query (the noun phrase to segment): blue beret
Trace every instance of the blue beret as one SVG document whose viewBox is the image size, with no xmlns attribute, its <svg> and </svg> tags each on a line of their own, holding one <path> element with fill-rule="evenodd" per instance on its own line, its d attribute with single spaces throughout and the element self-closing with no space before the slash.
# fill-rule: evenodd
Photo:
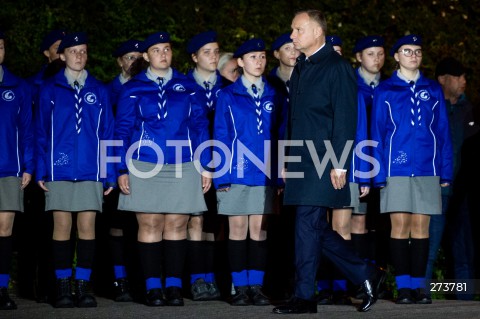
<svg viewBox="0 0 480 319">
<path fill-rule="evenodd" d="M 376 35 L 369 35 L 371 36 L 366 36 L 357 40 L 354 47 L 353 52 L 354 53 L 360 52 L 364 50 L 365 49 L 373 47 L 383 47 L 384 45 L 384 38 L 380 36 Z"/>
<path fill-rule="evenodd" d="M 5 36 L 3 31 L 0 31 L 0 39 L 5 39 Z"/>
<path fill-rule="evenodd" d="M 335 35 L 328 35 L 326 38 L 326 40 L 332 44 L 332 46 L 342 46 L 342 41 L 340 37 Z"/>
<path fill-rule="evenodd" d="M 72 33 L 69 33 L 64 36 L 58 48 L 57 53 L 63 53 L 64 49 L 75 46 L 85 44 L 87 44 L 87 34 L 84 32 L 76 32 Z"/>
<path fill-rule="evenodd" d="M 51 31 L 44 37 L 40 47 L 40 52 L 42 52 L 49 49 L 56 41 L 61 40 L 63 39 L 66 34 L 67 33 L 63 30 L 55 30 Z"/>
<path fill-rule="evenodd" d="M 150 47 L 156 44 L 161 43 L 169 43 L 170 41 L 170 36 L 168 32 L 158 32 L 148 36 L 142 43 L 140 50 L 142 50 L 139 52 L 147 52 Z"/>
<path fill-rule="evenodd" d="M 217 33 L 214 31 L 208 31 L 196 35 L 190 39 L 187 45 L 187 53 L 192 54 L 197 52 L 200 48 L 209 43 L 212 43 L 217 42 Z"/>
<path fill-rule="evenodd" d="M 291 38 L 290 37 L 290 33 L 284 33 L 274 40 L 274 41 L 271 46 L 271 51 L 274 51 L 280 49 L 284 44 L 293 42 Z"/>
<path fill-rule="evenodd" d="M 422 40 L 420 36 L 415 34 L 410 34 L 399 39 L 393 46 L 390 51 L 390 55 L 393 56 L 398 50 L 401 46 L 406 45 L 408 44 L 421 46 L 422 44 Z"/>
<path fill-rule="evenodd" d="M 140 52 L 141 46 L 141 42 L 140 40 L 130 39 L 120 44 L 120 45 L 112 54 L 113 57 L 120 57 L 128 53 L 133 52 Z"/>
<path fill-rule="evenodd" d="M 263 40 L 258 38 L 254 38 L 244 42 L 234 53 L 233 57 L 236 58 L 240 57 L 247 53 L 261 51 L 265 51 L 265 44 Z"/>
</svg>

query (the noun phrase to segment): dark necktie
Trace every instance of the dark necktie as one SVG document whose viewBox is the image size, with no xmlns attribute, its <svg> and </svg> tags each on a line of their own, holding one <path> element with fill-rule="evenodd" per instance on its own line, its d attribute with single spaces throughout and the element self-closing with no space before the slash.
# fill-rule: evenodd
<svg viewBox="0 0 480 319">
<path fill-rule="evenodd" d="M 74 81 L 74 85 L 75 93 L 74 98 L 75 96 L 75 104 L 76 114 L 75 112 L 76 120 L 76 130 L 77 134 L 80 134 L 81 130 L 82 112 L 82 107 L 81 105 L 82 99 L 80 96 L 80 86 L 78 82 L 79 81 Z"/>
<path fill-rule="evenodd" d="M 203 83 L 205 86 L 206 93 L 206 97 L 207 101 L 206 104 L 209 109 L 212 109 L 213 104 L 212 93 L 211 89 L 210 84 L 208 81 L 204 81 Z"/>
<path fill-rule="evenodd" d="M 410 89 L 412 93 L 411 102 L 412 103 L 411 108 L 411 125 L 414 126 L 417 121 L 419 126 L 420 124 L 421 126 L 421 109 L 419 106 L 419 102 L 416 98 L 415 89 L 415 84 L 414 80 L 409 82 L 410 86 Z"/>
<path fill-rule="evenodd" d="M 288 80 L 285 82 L 287 93 L 287 104 L 289 101 L 289 92 L 290 88 L 289 86 L 290 84 L 290 80 Z"/>
<path fill-rule="evenodd" d="M 263 133 L 262 124 L 262 120 L 261 113 L 262 115 L 261 102 L 260 98 L 256 85 L 254 84 L 252 84 L 252 89 L 254 101 L 256 106 L 257 122 L 257 134 L 261 134 Z"/>
<path fill-rule="evenodd" d="M 158 101 L 159 112 L 157 115 L 158 120 L 159 119 L 165 119 L 167 116 L 166 100 L 165 91 L 163 84 L 164 84 L 164 78 L 162 77 L 157 77 L 159 92 L 158 91 L 159 103 Z"/>
<path fill-rule="evenodd" d="M 372 80 L 372 82 L 370 82 L 370 87 L 372 88 L 372 93 L 373 91 L 375 88 L 375 84 Z M 373 98 L 373 93 L 371 95 L 372 100 Z"/>
</svg>

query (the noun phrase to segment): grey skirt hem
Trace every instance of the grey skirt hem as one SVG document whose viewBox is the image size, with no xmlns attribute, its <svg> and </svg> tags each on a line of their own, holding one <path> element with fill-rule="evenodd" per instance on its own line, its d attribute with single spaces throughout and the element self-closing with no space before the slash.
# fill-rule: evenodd
<svg viewBox="0 0 480 319">
<path fill-rule="evenodd" d="M 21 183 L 22 179 L 19 177 L 13 176 L 9 176 L 0 178 L 0 211 L 11 212 L 24 212 L 24 192 L 21 188 Z"/>
<path fill-rule="evenodd" d="M 91 211 L 102 212 L 103 196 L 103 186 L 101 182 L 91 181 L 82 181 L 78 182 L 68 181 L 54 181 L 52 182 L 46 182 L 45 185 L 49 191 L 45 193 L 45 211 L 59 211 L 74 212 Z"/>
<path fill-rule="evenodd" d="M 120 193 L 118 208 L 120 210 L 143 213 L 162 213 L 185 214 L 200 214 L 208 209 L 207 208 L 202 190 L 202 180 L 201 175 L 196 168 L 194 162 L 187 162 L 178 164 L 169 164 L 163 165 L 162 169 L 153 176 L 146 178 L 139 177 L 132 173 L 129 174 L 130 195 Z M 136 169 L 143 172 L 152 172 L 156 164 L 134 160 L 133 163 Z"/>
<path fill-rule="evenodd" d="M 225 215 L 233 216 L 244 215 L 253 215 L 270 214 L 275 213 L 278 209 L 278 197 L 275 192 L 275 188 L 268 186 L 249 186 L 237 184 L 232 184 L 228 192 L 217 192 L 217 199 L 218 215 Z"/>
<path fill-rule="evenodd" d="M 410 177 L 396 176 L 387 178 L 387 185 L 380 190 L 380 207 L 381 213 L 390 213 L 401 212 L 418 214 L 435 215 L 441 214 L 442 210 L 440 179 L 438 176 L 426 176 Z"/>
</svg>

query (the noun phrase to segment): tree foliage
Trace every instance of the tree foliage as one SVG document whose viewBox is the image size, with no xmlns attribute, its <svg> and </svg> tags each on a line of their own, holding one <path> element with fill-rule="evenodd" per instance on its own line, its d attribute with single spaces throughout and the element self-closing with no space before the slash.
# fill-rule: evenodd
<svg viewBox="0 0 480 319">
<path fill-rule="evenodd" d="M 147 35 L 157 31 L 168 31 L 171 35 L 174 48 L 174 67 L 186 72 L 193 63 L 185 51 L 187 40 L 200 31 L 215 30 L 219 33 L 219 41 L 223 50 L 232 51 L 245 40 L 252 37 L 262 37 L 268 45 L 279 35 L 290 30 L 290 24 L 294 12 L 300 9 L 314 8 L 324 11 L 328 20 L 328 34 L 338 34 L 343 39 L 344 55 L 354 63 L 354 57 L 351 51 L 357 38 L 371 33 L 385 36 L 387 51 L 399 36 L 411 33 L 419 33 L 424 39 L 424 56 L 422 69 L 427 76 L 433 77 L 436 62 L 446 56 L 453 56 L 459 59 L 472 70 L 480 70 L 480 62 L 477 58 L 480 52 L 479 27 L 480 2 L 464 0 L 430 0 L 426 1 L 402 0 L 328 0 L 320 1 L 280 0 L 253 1 L 249 0 L 224 1 L 218 0 L 79 0 L 75 1 L 39 0 L 2 0 L 0 15 L 0 27 L 7 35 L 7 55 L 5 63 L 16 74 L 26 77 L 35 73 L 45 61 L 38 48 L 44 35 L 51 30 L 60 28 L 72 31 L 86 31 L 89 36 L 89 71 L 102 80 L 107 81 L 113 78 L 119 71 L 111 53 L 121 41 L 131 38 L 144 39 Z M 466 92 L 476 105 L 480 100 L 480 95 L 476 89 L 480 84 L 480 77 L 473 71 Z M 388 76 L 395 69 L 394 60 L 388 56 L 384 70 Z M 270 68 L 275 64 L 270 58 Z"/>
</svg>

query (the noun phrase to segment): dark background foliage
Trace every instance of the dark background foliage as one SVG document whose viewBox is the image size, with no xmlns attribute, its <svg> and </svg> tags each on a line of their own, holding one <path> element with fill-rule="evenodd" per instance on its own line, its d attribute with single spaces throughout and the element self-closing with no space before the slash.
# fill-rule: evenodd
<svg viewBox="0 0 480 319">
<path fill-rule="evenodd" d="M 111 53 L 119 43 L 130 38 L 144 39 L 148 35 L 157 31 L 168 31 L 171 35 L 174 48 L 174 66 L 185 73 L 192 65 L 190 57 L 185 53 L 186 43 L 191 36 L 199 32 L 212 29 L 219 33 L 219 41 L 223 50 L 232 51 L 245 40 L 252 37 L 262 37 L 268 45 L 281 33 L 289 32 L 291 20 L 295 10 L 311 8 L 320 9 L 327 15 L 329 34 L 338 34 L 343 40 L 344 55 L 354 63 L 354 58 L 351 51 L 357 38 L 370 34 L 379 34 L 385 37 L 387 51 L 399 37 L 409 33 L 419 33 L 424 39 L 424 55 L 422 69 L 428 77 L 433 77 L 436 62 L 443 57 L 450 55 L 456 57 L 472 70 L 469 79 L 467 94 L 475 105 L 479 105 L 480 62 L 477 58 L 480 52 L 479 27 L 480 2 L 465 0 L 431 0 L 425 1 L 403 0 L 334 0 L 312 1 L 291 0 L 261 1 L 241 0 L 231 1 L 209 0 L 79 0 L 75 1 L 39 0 L 2 0 L 0 7 L 0 28 L 4 30 L 8 38 L 6 64 L 13 72 L 24 77 L 34 74 L 45 61 L 39 49 L 42 38 L 49 30 L 61 28 L 71 31 L 87 31 L 89 36 L 89 55 L 88 70 L 101 80 L 110 81 L 119 71 Z M 393 58 L 387 57 L 383 73 L 389 76 L 395 68 Z M 274 65 L 274 59 L 270 59 L 270 67 Z"/>
</svg>

